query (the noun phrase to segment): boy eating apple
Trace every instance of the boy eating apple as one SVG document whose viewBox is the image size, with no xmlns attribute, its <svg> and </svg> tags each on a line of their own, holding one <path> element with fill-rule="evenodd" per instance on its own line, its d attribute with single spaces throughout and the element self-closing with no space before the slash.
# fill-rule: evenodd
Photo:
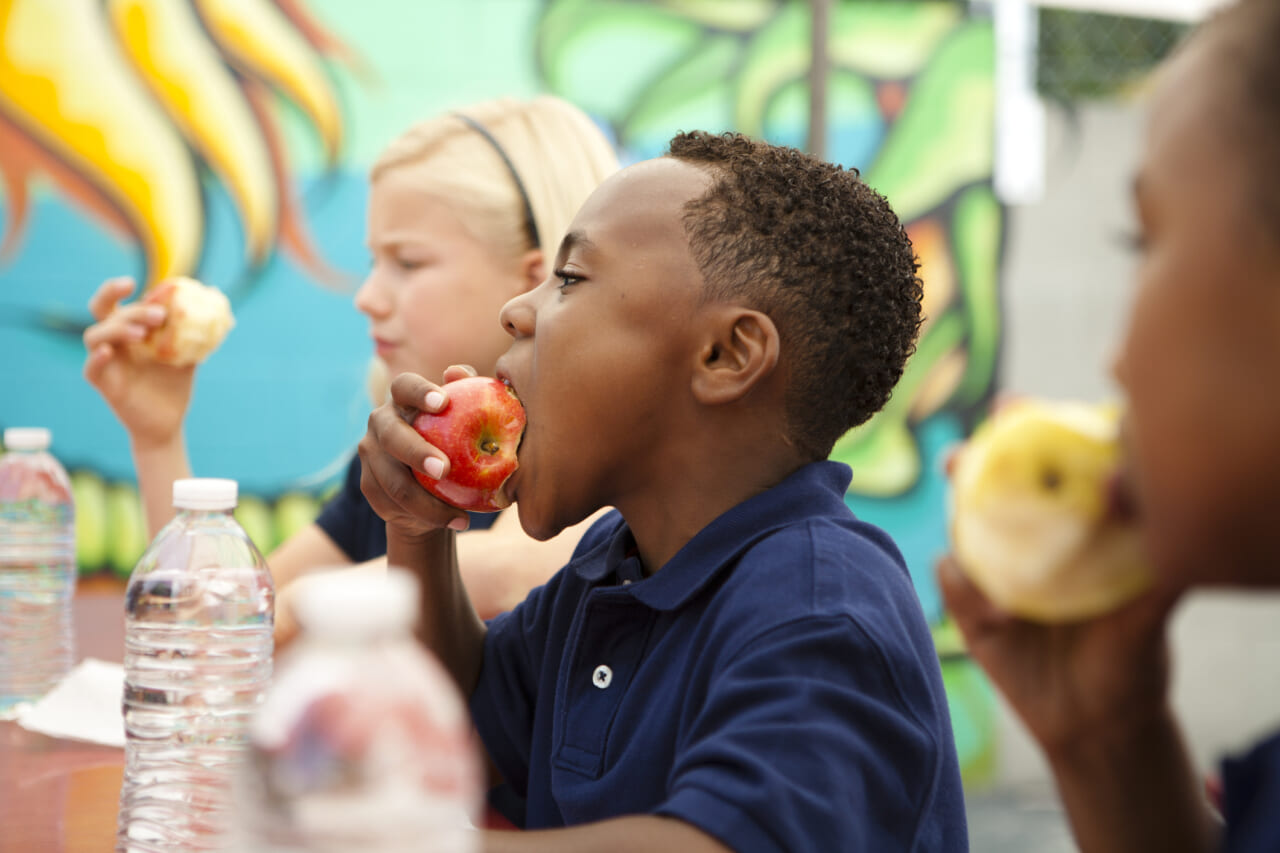
<svg viewBox="0 0 1280 853">
<path fill-rule="evenodd" d="M 486 624 L 476 617 L 457 573 L 453 532 L 466 526 L 466 514 L 438 501 L 414 481 L 414 472 L 447 478 L 450 463 L 408 423 L 420 412 L 444 409 L 450 389 L 406 373 L 393 381 L 392 402 L 374 412 L 360 447 L 364 493 L 387 524 L 389 562 L 417 571 L 423 582 L 423 639 L 450 669 L 467 698 L 492 767 L 520 802 L 506 816 L 532 832 L 486 835 L 488 850 L 965 850 L 967 841 L 959 773 L 936 654 L 902 557 L 885 532 L 855 519 L 843 501 L 851 472 L 826 458 L 834 441 L 883 406 L 914 347 L 920 321 L 921 286 L 911 245 L 889 204 L 850 172 L 795 151 L 738 136 L 689 133 L 672 139 L 669 155 L 630 167 L 605 182 L 583 205 L 561 245 L 551 278 L 505 305 L 500 320 L 514 340 L 497 368 L 526 408 L 527 424 L 509 489 L 526 532 L 543 539 L 605 506 L 616 507 L 586 534 L 569 564 L 515 610 Z"/>
</svg>

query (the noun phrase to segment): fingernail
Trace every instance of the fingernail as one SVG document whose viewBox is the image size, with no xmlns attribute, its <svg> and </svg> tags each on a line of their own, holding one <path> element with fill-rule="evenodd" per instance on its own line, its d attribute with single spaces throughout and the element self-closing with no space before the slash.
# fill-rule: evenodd
<svg viewBox="0 0 1280 853">
<path fill-rule="evenodd" d="M 460 518 L 455 518 L 449 522 L 448 527 L 456 531 L 465 531 L 469 526 L 469 518 L 465 517 Z"/>
<path fill-rule="evenodd" d="M 162 320 L 165 316 L 165 311 L 164 307 L 157 305 L 149 305 L 144 308 L 144 314 L 147 319 L 154 321 Z"/>
<path fill-rule="evenodd" d="M 433 457 L 428 457 L 424 464 L 424 470 L 427 475 L 433 479 L 440 479 L 444 471 L 444 463 L 439 458 Z"/>
<path fill-rule="evenodd" d="M 129 325 L 126 330 L 126 334 L 130 339 L 137 340 L 141 340 L 147 336 L 150 330 L 144 327 L 135 325 Z"/>
<path fill-rule="evenodd" d="M 445 402 L 445 398 L 443 394 L 438 391 L 433 390 L 426 395 L 425 401 L 429 410 L 434 411 L 438 410 L 444 406 Z"/>
</svg>

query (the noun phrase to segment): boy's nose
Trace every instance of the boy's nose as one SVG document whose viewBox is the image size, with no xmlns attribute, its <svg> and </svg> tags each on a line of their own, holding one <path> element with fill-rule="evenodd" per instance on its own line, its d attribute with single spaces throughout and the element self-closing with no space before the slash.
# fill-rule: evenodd
<svg viewBox="0 0 1280 853">
<path fill-rule="evenodd" d="M 513 338 L 527 337 L 533 333 L 534 325 L 536 296 L 541 289 L 540 287 L 521 294 L 509 300 L 502 308 L 500 314 L 500 320 L 503 327 Z"/>
</svg>

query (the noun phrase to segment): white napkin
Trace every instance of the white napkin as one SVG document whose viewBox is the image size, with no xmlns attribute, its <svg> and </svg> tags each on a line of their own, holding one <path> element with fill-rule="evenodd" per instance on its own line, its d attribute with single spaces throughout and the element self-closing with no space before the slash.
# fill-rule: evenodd
<svg viewBox="0 0 1280 853">
<path fill-rule="evenodd" d="M 122 665 L 86 658 L 70 671 L 49 693 L 19 713 L 18 722 L 25 729 L 58 738 L 65 738 L 122 747 L 124 743 L 124 731 L 121 707 L 124 674 Z"/>
</svg>

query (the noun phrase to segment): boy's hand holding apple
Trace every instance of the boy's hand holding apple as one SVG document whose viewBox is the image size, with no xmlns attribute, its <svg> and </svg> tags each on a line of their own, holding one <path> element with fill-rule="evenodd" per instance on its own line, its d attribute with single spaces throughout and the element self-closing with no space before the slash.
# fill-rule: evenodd
<svg viewBox="0 0 1280 853">
<path fill-rule="evenodd" d="M 451 506 L 474 512 L 497 512 L 512 504 L 507 489 L 508 481 L 518 465 L 517 454 L 525 423 L 524 411 L 512 388 L 497 379 L 475 376 L 467 376 L 447 383 L 448 401 L 443 408 L 434 412 L 421 412 L 413 420 L 414 429 L 448 456 L 450 462 L 448 476 L 437 479 L 415 472 L 415 477 L 424 488 Z"/>
<path fill-rule="evenodd" d="M 358 447 L 362 464 L 361 488 L 373 508 L 388 524 L 388 534 L 411 538 L 424 537 L 442 528 L 465 530 L 469 521 L 465 510 L 495 511 L 511 503 L 503 487 L 516 465 L 515 453 L 524 424 L 523 410 L 512 394 L 496 380 L 480 378 L 470 368 L 455 366 L 445 371 L 445 385 L 439 386 L 415 374 L 400 374 L 391 383 L 391 400 L 370 415 L 368 431 Z"/>
</svg>

